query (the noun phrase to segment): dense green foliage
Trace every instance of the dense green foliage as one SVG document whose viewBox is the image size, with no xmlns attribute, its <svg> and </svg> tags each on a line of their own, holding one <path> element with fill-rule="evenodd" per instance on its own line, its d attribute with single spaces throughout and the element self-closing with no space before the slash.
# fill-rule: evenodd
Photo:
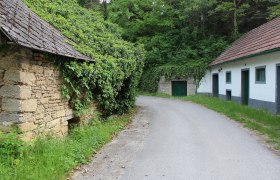
<svg viewBox="0 0 280 180">
<path fill-rule="evenodd" d="M 194 82 L 197 86 L 204 75 L 205 73 L 205 69 L 207 68 L 207 64 L 203 62 L 199 61 L 193 62 L 195 61 L 190 61 L 183 64 L 176 64 L 170 63 L 159 66 L 154 67 L 146 70 L 144 74 L 142 76 L 142 80 L 140 85 L 142 90 L 150 92 L 154 92 L 157 90 L 157 86 L 160 76 L 165 76 L 166 79 L 177 78 L 183 78 L 187 79 L 188 77 L 192 77 L 194 78 Z"/>
<path fill-rule="evenodd" d="M 111 21 L 118 24 L 124 28 L 123 36 L 127 41 L 144 43 L 147 54 L 147 58 L 142 79 L 140 86 L 142 90 L 155 91 L 157 88 L 157 82 L 161 75 L 167 75 L 168 78 L 179 76 L 194 76 L 199 81 L 201 76 L 201 72 L 205 71 L 207 64 L 217 57 L 230 43 L 244 33 L 266 22 L 271 19 L 280 15 L 279 4 L 279 0 L 187 0 L 114 0 L 108 5 L 109 18 Z M 193 67 L 198 69 L 193 71 Z"/>
<path fill-rule="evenodd" d="M 4 133 L 0 131 L 0 159 L 7 160 L 5 161 L 9 160 L 6 158 L 10 157 L 8 158 L 16 159 L 20 157 L 23 149 L 23 143 L 22 141 L 18 139 L 18 133 L 13 131 L 7 134 Z"/>
<path fill-rule="evenodd" d="M 33 180 L 66 179 L 68 173 L 80 164 L 85 163 L 91 160 L 92 154 L 97 152 L 103 145 L 110 141 L 115 134 L 120 131 L 130 122 L 135 111 L 130 112 L 132 113 L 114 118 L 110 118 L 105 123 L 98 120 L 94 120 L 91 125 L 74 128 L 68 137 L 64 139 L 57 139 L 48 137 L 37 140 L 31 144 L 25 143 L 18 139 L 15 133 L 4 134 L 0 132 L 0 179 L 6 180 L 11 179 L 23 180 L 26 179 Z"/>
<path fill-rule="evenodd" d="M 276 150 L 280 151 L 280 116 L 272 114 L 266 111 L 262 110 L 254 109 L 250 107 L 242 105 L 232 101 L 227 101 L 217 98 L 206 96 L 199 95 L 182 97 L 173 97 L 166 94 L 150 93 L 142 93 L 143 95 L 160 96 L 158 97 L 177 99 L 181 100 L 190 101 L 200 104 L 208 108 L 218 112 L 225 115 L 231 119 L 237 121 L 241 123 L 246 127 L 256 131 L 263 135 L 267 138 L 267 142 L 271 144 Z"/>
<path fill-rule="evenodd" d="M 93 99 L 97 101 L 100 109 L 103 113 L 107 115 L 115 113 L 122 113 L 126 111 L 134 105 L 135 97 L 135 90 L 142 72 L 142 68 L 144 59 L 144 51 L 143 47 L 122 40 L 120 27 L 104 20 L 102 14 L 96 11 L 86 9 L 80 6 L 76 0 L 25 0 L 28 6 L 44 19 L 60 30 L 66 36 L 71 40 L 74 47 L 81 52 L 95 59 L 97 63 L 70 61 L 69 59 L 57 58 L 56 63 L 60 68 L 66 83 L 63 89 L 63 94 L 71 100 L 76 110 L 83 110 Z"/>
</svg>

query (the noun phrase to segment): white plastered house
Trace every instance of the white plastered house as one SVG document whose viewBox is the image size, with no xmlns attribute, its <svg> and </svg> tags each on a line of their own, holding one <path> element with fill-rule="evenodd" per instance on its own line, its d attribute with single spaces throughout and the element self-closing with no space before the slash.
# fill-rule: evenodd
<svg viewBox="0 0 280 180">
<path fill-rule="evenodd" d="M 205 94 L 209 94 L 223 99 L 232 100 L 242 104 L 257 108 L 265 109 L 275 114 L 280 112 L 280 16 L 252 30 L 244 35 L 236 41 L 224 52 L 215 60 L 210 64 L 205 76 L 204 76 L 198 89 L 198 93 Z"/>
</svg>

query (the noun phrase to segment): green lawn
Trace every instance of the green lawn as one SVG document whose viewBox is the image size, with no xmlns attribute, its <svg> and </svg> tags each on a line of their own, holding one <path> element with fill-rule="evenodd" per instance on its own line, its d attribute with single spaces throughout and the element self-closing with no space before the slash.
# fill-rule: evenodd
<svg viewBox="0 0 280 180">
<path fill-rule="evenodd" d="M 102 146 L 110 141 L 115 134 L 123 129 L 132 119 L 137 110 L 135 110 L 127 114 L 122 116 L 111 118 L 104 122 L 97 120 L 93 121 L 92 125 L 74 128 L 69 136 L 64 139 L 46 138 L 37 140 L 31 144 L 27 144 L 22 142 L 17 139 L 15 134 L 4 134 L 0 132 L 0 179 L 29 179 L 35 180 L 66 179 L 67 175 L 78 165 L 88 162 L 94 153 L 99 150 Z"/>
<path fill-rule="evenodd" d="M 139 94 L 160 97 L 176 99 L 187 101 L 190 101 L 201 105 L 225 115 L 230 118 L 234 120 L 242 123 L 246 127 L 255 130 L 259 133 L 267 137 L 267 142 L 271 144 L 276 150 L 280 151 L 280 116 L 274 115 L 270 113 L 263 110 L 259 110 L 251 108 L 250 107 L 241 105 L 231 101 L 227 101 L 216 98 L 206 96 L 198 95 L 182 97 L 172 97 L 168 95 L 164 94 L 150 93 L 141 93 Z"/>
</svg>

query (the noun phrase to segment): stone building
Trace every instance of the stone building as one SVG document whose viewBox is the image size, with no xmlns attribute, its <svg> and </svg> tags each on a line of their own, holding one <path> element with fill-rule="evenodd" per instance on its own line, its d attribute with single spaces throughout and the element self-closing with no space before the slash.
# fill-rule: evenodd
<svg viewBox="0 0 280 180">
<path fill-rule="evenodd" d="M 68 100 L 62 97 L 61 90 L 62 79 L 58 70 L 50 61 L 43 57 L 43 53 L 49 53 L 55 55 L 59 60 L 59 57 L 65 57 L 87 61 L 94 61 L 88 57 L 83 55 L 75 50 L 72 46 L 68 44 L 69 40 L 60 33 L 59 31 L 43 20 L 33 12 L 20 0 L 2 0 L 0 3 L 0 98 L 0 129 L 4 129 L 12 124 L 17 124 L 21 130 L 23 139 L 29 140 L 39 135 L 52 134 L 63 136 L 67 134 L 68 130 L 68 121 L 74 118 L 73 110 L 70 109 Z"/>
<path fill-rule="evenodd" d="M 183 96 L 194 95 L 196 92 L 196 86 L 194 82 L 193 78 L 186 78 L 188 79 L 182 78 L 172 78 L 171 80 L 167 80 L 163 75 L 160 79 L 158 86 L 158 93 L 163 93 L 168 94 L 174 96 Z"/>
</svg>

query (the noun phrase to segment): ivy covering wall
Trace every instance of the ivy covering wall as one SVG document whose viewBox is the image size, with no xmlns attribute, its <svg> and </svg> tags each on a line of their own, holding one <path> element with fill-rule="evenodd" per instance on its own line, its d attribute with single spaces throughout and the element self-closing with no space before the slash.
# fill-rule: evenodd
<svg viewBox="0 0 280 180">
<path fill-rule="evenodd" d="M 81 7 L 76 0 L 23 0 L 27 5 L 42 18 L 61 31 L 64 35 L 70 39 L 74 48 L 86 55 L 95 59 L 95 63 L 61 58 L 56 58 L 55 63 L 61 70 L 65 83 L 62 89 L 63 95 L 71 101 L 74 109 L 78 111 L 85 109 L 90 103 L 96 102 L 100 111 L 105 115 L 115 114 L 116 113 L 120 114 L 125 112 L 134 106 L 136 89 L 141 76 L 145 54 L 144 48 L 140 45 L 133 44 L 123 40 L 121 36 L 122 30 L 116 25 L 104 20 L 102 15 L 98 12 Z"/>
</svg>

